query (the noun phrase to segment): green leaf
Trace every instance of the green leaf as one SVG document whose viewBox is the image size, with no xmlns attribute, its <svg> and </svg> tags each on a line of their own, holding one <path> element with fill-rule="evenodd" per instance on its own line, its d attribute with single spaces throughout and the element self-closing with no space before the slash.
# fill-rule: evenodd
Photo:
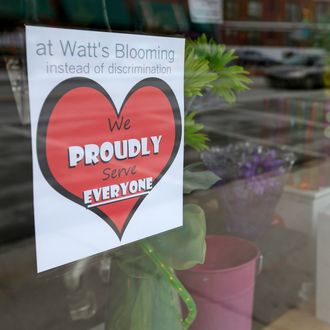
<svg viewBox="0 0 330 330">
<path fill-rule="evenodd" d="M 118 266 L 116 258 L 112 265 L 112 281 L 109 294 L 110 298 L 109 300 L 106 324 L 106 330 L 113 330 L 182 330 L 180 309 L 178 296 L 165 277 L 154 272 L 149 273 L 148 269 L 141 270 L 140 275 L 132 274 L 128 274 L 124 272 Z M 138 262 L 135 266 L 139 268 L 142 265 Z M 146 261 L 150 260 L 144 255 Z"/>
<path fill-rule="evenodd" d="M 113 251 L 112 255 L 118 267 L 126 274 L 133 277 L 142 277 L 148 274 L 155 274 L 159 273 L 159 270 L 155 268 L 152 262 L 147 258 L 146 258 L 145 254 L 141 249 L 138 244 L 134 243 L 119 248 Z"/>
<path fill-rule="evenodd" d="M 193 48 L 188 47 L 186 50 L 185 61 L 184 84 L 184 95 L 189 97 L 197 95 L 202 96 L 202 89 L 209 87 L 212 87 L 211 82 L 217 79 L 217 74 L 210 72 L 209 68 L 208 61 L 204 59 L 196 57 Z"/>
<path fill-rule="evenodd" d="M 220 178 L 212 172 L 207 170 L 205 171 L 198 171 L 198 172 L 185 169 L 184 172 L 183 190 L 184 194 L 188 194 L 194 191 L 199 190 L 206 190 L 210 188 L 217 182 L 221 179 Z"/>
<path fill-rule="evenodd" d="M 145 278 L 139 279 L 140 285 L 130 317 L 131 317 L 131 330 L 167 330 L 171 329 L 176 330 L 181 330 L 182 328 L 179 302 L 178 297 L 174 289 L 169 286 L 168 280 L 162 276 L 157 277 L 153 276 L 150 276 Z M 128 315 L 124 316 L 122 317 L 129 317 Z"/>
<path fill-rule="evenodd" d="M 241 67 L 237 66 L 232 66 L 230 67 L 226 67 L 219 71 L 219 79 L 213 83 L 213 91 L 220 96 L 224 98 L 226 102 L 231 103 L 235 102 L 236 98 L 236 92 L 243 91 L 248 89 L 248 84 L 252 81 L 246 76 L 247 72 Z"/>
<path fill-rule="evenodd" d="M 154 284 L 155 288 L 154 295 L 152 302 L 152 318 L 153 330 L 182 330 L 182 325 L 181 320 L 182 318 L 180 305 L 178 296 L 174 288 L 169 285 L 168 279 L 163 276 L 157 279 Z M 143 304 L 141 308 L 143 309 Z M 146 313 L 144 310 L 142 312 Z"/>
<path fill-rule="evenodd" d="M 206 149 L 207 149 L 207 143 L 209 140 L 206 134 L 201 132 L 203 131 L 204 125 L 199 123 L 196 123 L 194 119 L 196 115 L 195 111 L 185 115 L 184 128 L 184 143 L 198 151 L 202 151 Z"/>
<path fill-rule="evenodd" d="M 183 211 L 183 226 L 179 228 L 175 229 L 148 239 L 149 243 L 154 246 L 155 249 L 165 262 L 171 267 L 178 270 L 190 268 L 199 263 L 203 263 L 204 261 L 206 248 L 205 243 L 206 225 L 204 211 L 198 206 L 194 204 L 185 204 Z"/>
<path fill-rule="evenodd" d="M 217 43 L 213 40 L 207 40 L 207 36 L 203 35 L 195 41 L 186 41 L 186 56 L 185 69 L 187 73 L 185 76 L 185 96 L 201 95 L 206 88 L 210 88 L 216 94 L 223 98 L 226 102 L 231 103 L 235 102 L 236 98 L 236 93 L 248 89 L 248 86 L 252 81 L 247 77 L 248 73 L 242 67 L 230 64 L 237 58 L 234 50 L 226 50 L 226 46 Z M 212 73 L 212 76 L 207 75 Z"/>
</svg>

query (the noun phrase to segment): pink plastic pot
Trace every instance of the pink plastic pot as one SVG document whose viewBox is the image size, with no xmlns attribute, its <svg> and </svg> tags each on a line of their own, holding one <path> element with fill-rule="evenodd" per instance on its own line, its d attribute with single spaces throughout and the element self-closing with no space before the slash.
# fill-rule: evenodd
<svg viewBox="0 0 330 330">
<path fill-rule="evenodd" d="M 261 255 L 259 249 L 252 243 L 239 237 L 219 236 L 207 236 L 207 250 L 205 263 L 186 271 L 181 271 L 177 274 L 192 295 L 197 305 L 197 317 L 190 330 L 251 330 L 252 320 L 253 301 L 255 281 L 257 269 L 261 264 Z"/>
</svg>

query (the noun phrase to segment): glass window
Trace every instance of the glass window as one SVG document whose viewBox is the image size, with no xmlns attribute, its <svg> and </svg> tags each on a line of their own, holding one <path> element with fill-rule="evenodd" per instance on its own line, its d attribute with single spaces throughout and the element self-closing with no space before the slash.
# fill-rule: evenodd
<svg viewBox="0 0 330 330">
<path fill-rule="evenodd" d="M 248 1 L 247 14 L 249 18 L 252 18 L 257 19 L 261 19 L 262 15 L 262 2 L 259 0 L 250 0 Z"/>
<path fill-rule="evenodd" d="M 195 24 L 189 17 L 191 1 L 167 0 L 0 0 L 0 329 L 9 330 L 261 330 L 330 330 L 330 149 L 330 0 L 303 1 L 297 0 L 194 0 L 195 8 L 206 8 L 204 18 L 213 16 L 207 11 L 215 6 L 224 12 L 223 20 Z M 50 181 L 44 190 L 54 198 L 46 202 L 37 202 L 33 182 L 39 183 L 33 165 L 42 173 L 43 163 L 32 155 L 52 135 L 50 130 L 37 139 L 30 117 L 37 100 L 29 97 L 29 81 L 26 52 L 33 41 L 25 39 L 26 26 L 64 28 L 68 37 L 78 31 L 102 31 L 109 45 L 115 39 L 111 31 L 135 41 L 141 35 L 158 42 L 155 50 L 142 41 L 134 50 L 120 42 L 117 46 L 122 58 L 135 57 L 131 63 L 135 70 L 112 77 L 120 65 L 114 49 L 103 48 L 100 59 L 93 51 L 99 49 L 94 39 L 82 40 L 82 45 L 67 46 L 68 53 L 78 46 L 80 57 L 67 56 L 67 64 L 77 68 L 85 54 L 111 68 L 105 75 L 91 75 L 87 64 L 80 72 L 48 73 L 37 77 L 37 94 L 42 94 L 51 73 L 60 84 L 68 80 L 93 79 L 92 86 L 100 86 L 100 93 L 83 85 L 78 98 L 69 98 L 64 116 L 78 107 L 69 126 L 63 117 L 58 119 L 60 129 L 72 132 L 72 139 L 87 135 L 88 131 L 80 129 L 79 113 L 87 109 L 86 125 L 98 119 L 103 105 L 118 110 L 112 115 L 124 119 L 113 124 L 106 113 L 107 150 L 102 149 L 105 160 L 111 153 L 111 145 L 120 139 L 113 139 L 112 131 L 121 127 L 122 141 L 132 155 L 148 145 L 136 144 L 158 126 L 182 127 L 155 152 L 155 160 L 143 163 L 143 156 L 129 158 L 132 165 L 137 157 L 143 165 L 116 167 L 110 161 L 97 176 L 105 175 L 103 195 L 107 194 L 106 184 L 114 186 L 119 175 L 124 178 L 153 169 L 161 157 L 162 147 L 176 151 L 181 136 L 183 160 L 171 152 L 149 195 L 137 196 L 136 212 L 144 212 L 140 206 L 147 202 L 153 216 L 146 226 L 139 226 L 142 216 L 126 228 L 128 235 L 156 226 L 160 218 L 172 223 L 170 213 L 183 220 L 181 227 L 134 242 L 124 236 L 115 238 L 128 244 L 83 258 L 84 250 L 101 242 L 106 246 L 113 238 L 113 228 L 95 213 L 68 198 L 52 185 L 56 168 L 49 169 Z M 77 252 L 78 259 L 38 274 L 35 223 L 36 215 L 46 223 L 50 216 L 49 211 L 69 206 L 78 211 L 80 216 L 58 217 L 52 225 L 76 223 L 71 232 L 84 233 L 89 240 L 78 240 L 82 251 L 73 243 L 69 232 L 63 229 L 60 236 L 70 246 L 63 253 Z M 97 124 L 92 130 L 94 140 L 64 151 L 65 159 L 77 149 L 76 160 L 89 149 L 90 162 L 97 165 L 98 139 L 103 126 Z M 167 182 L 181 190 L 173 208 L 170 192 L 161 198 L 154 197 L 164 188 L 163 173 L 176 173 L 183 170 L 183 179 Z M 136 124 L 124 112 L 137 107 L 136 115 L 139 121 L 138 137 L 129 135 L 129 128 Z M 179 64 L 176 53 L 169 52 L 178 41 L 185 39 L 185 55 Z M 98 234 L 83 221 L 95 215 L 101 228 Z M 74 186 L 89 177 L 89 172 L 82 172 L 78 179 L 73 175 L 67 176 Z M 54 261 L 63 245 L 58 244 L 43 262 Z M 165 69 L 174 69 L 184 62 L 184 78 Z M 124 208 L 116 199 L 111 215 L 122 214 Z M 57 88 L 50 98 L 54 107 L 61 107 Z M 51 42 L 38 46 L 42 55 L 53 50 Z M 52 138 L 54 146 L 63 146 L 62 133 Z M 150 79 L 156 83 L 143 89 L 131 90 L 136 83 L 144 86 Z M 52 68 L 59 68 L 61 59 L 54 53 Z M 101 190 L 93 187 L 93 198 L 101 197 Z M 44 61 L 40 60 L 31 72 L 37 72 Z M 155 148 L 158 140 L 155 133 L 150 141 Z M 44 37 L 51 40 L 58 29 Z M 55 237 L 52 230 L 44 243 Z M 37 235 L 45 235 L 43 225 Z M 184 89 L 184 95 L 179 99 L 180 89 Z M 174 168 L 169 162 L 177 158 Z M 104 234 L 103 230 L 111 230 L 111 235 Z M 102 99 L 94 100 L 94 92 Z M 147 73 L 153 62 L 156 67 Z M 182 107 L 182 116 L 175 111 Z"/>
<path fill-rule="evenodd" d="M 291 22 L 297 22 L 301 21 L 302 17 L 301 13 L 301 9 L 299 5 L 296 1 L 289 1 L 291 2 L 287 2 L 285 8 L 286 15 L 286 19 Z"/>
<path fill-rule="evenodd" d="M 252 45 L 255 45 L 260 43 L 261 37 L 261 33 L 258 31 L 249 31 L 247 34 L 247 42 Z"/>
<path fill-rule="evenodd" d="M 227 1 L 225 1 L 225 15 L 226 19 L 229 19 L 236 20 L 240 18 L 240 11 L 239 2 Z"/>
<path fill-rule="evenodd" d="M 316 21 L 320 22 L 321 23 L 325 23 L 327 22 L 330 15 L 330 5 L 328 2 L 324 1 L 319 1 L 317 2 L 316 3 L 316 14 L 315 12 Z"/>
</svg>

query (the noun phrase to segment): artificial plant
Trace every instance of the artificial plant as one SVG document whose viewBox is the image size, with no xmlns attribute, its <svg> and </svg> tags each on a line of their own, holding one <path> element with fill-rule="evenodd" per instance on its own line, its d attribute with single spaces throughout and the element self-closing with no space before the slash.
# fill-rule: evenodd
<svg viewBox="0 0 330 330">
<path fill-rule="evenodd" d="M 175 330 L 188 329 L 196 316 L 196 307 L 191 296 L 176 277 L 175 270 L 188 269 L 199 263 L 203 263 L 206 249 L 205 241 L 206 227 L 204 212 L 197 204 L 185 204 L 183 208 L 183 226 L 117 250 L 113 253 L 112 272 L 112 286 L 115 292 L 111 292 L 107 324 L 107 330 Z M 250 81 L 247 77 L 247 73 L 242 67 L 230 64 L 236 57 L 233 50 L 229 50 L 213 41 L 208 39 L 203 35 L 198 40 L 186 41 L 184 87 L 185 98 L 202 96 L 207 89 L 231 103 L 235 101 L 235 93 L 247 89 Z M 195 121 L 196 113 L 190 112 L 185 107 L 184 142 L 186 147 L 190 147 L 199 152 L 207 148 L 208 137 L 203 131 L 203 125 Z M 196 190 L 207 189 L 220 179 L 210 171 L 193 171 L 194 166 L 190 166 L 184 169 L 184 193 L 188 194 Z M 179 296 L 187 307 L 188 315 L 182 320 Z"/>
</svg>

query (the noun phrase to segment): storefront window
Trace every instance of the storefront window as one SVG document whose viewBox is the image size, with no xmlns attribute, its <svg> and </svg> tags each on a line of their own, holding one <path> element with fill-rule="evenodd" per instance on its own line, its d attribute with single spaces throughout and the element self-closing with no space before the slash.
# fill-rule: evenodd
<svg viewBox="0 0 330 330">
<path fill-rule="evenodd" d="M 297 22 L 301 21 L 302 17 L 301 16 L 301 9 L 298 3 L 296 2 L 287 2 L 286 5 L 285 9 L 286 13 L 286 19 L 291 22 Z"/>
<path fill-rule="evenodd" d="M 262 2 L 258 0 L 252 0 L 248 1 L 248 8 L 247 13 L 249 18 L 251 18 L 260 19 L 262 16 Z"/>
<path fill-rule="evenodd" d="M 248 31 L 247 38 L 247 42 L 252 45 L 255 45 L 260 43 L 261 35 L 261 33 L 257 31 L 250 31 L 249 33 Z"/>
<path fill-rule="evenodd" d="M 330 12 L 330 7 L 328 2 L 324 1 L 317 1 L 315 5 L 316 5 L 316 11 L 315 15 L 316 19 L 317 22 L 324 23 L 327 21 L 327 17 L 329 16 Z"/>
<path fill-rule="evenodd" d="M 239 2 L 226 1 L 225 4 L 225 13 L 226 19 L 231 20 L 235 20 L 240 18 Z"/>
<path fill-rule="evenodd" d="M 330 329 L 330 253 L 330 80 L 329 49 L 330 2 L 325 0 L 302 1 L 228 0 L 124 0 L 79 1 L 75 0 L 2 0 L 0 7 L 0 329 L 17 330 L 277 330 Z"/>
</svg>

